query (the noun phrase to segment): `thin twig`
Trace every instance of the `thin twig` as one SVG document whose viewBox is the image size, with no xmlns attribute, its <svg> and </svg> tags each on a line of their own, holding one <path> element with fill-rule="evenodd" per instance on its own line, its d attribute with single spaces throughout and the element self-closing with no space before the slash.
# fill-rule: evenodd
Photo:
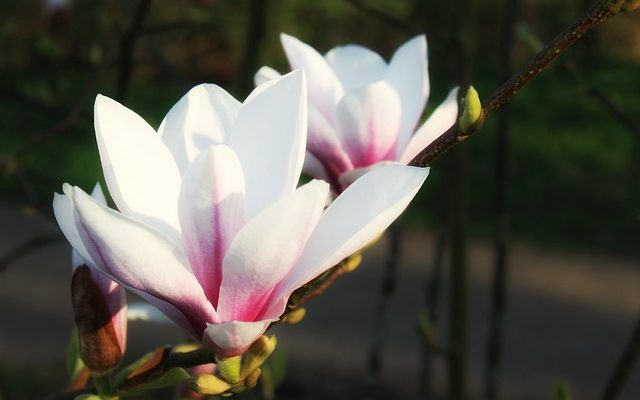
<svg viewBox="0 0 640 400">
<path fill-rule="evenodd" d="M 485 118 L 511 99 L 515 93 L 535 77 L 561 53 L 586 33 L 602 22 L 614 16 L 620 12 L 625 2 L 624 0 L 602 0 L 590 8 L 557 36 L 543 49 L 539 52 L 533 60 L 499 87 L 482 104 L 483 114 Z M 472 135 L 479 128 L 463 135 L 460 131 L 457 123 L 420 152 L 409 164 L 415 166 L 426 167 L 452 147 Z"/>
<path fill-rule="evenodd" d="M 240 67 L 237 91 L 243 99 L 253 88 L 253 76 L 258 67 L 258 63 L 261 50 L 265 35 L 265 28 L 269 0 L 250 0 L 248 7 L 249 21 L 247 25 L 243 54 Z"/>
<path fill-rule="evenodd" d="M 615 400 L 620 396 L 640 355 L 640 314 L 634 329 L 629 340 L 626 344 L 608 380 L 600 399 L 605 400 Z"/>
</svg>

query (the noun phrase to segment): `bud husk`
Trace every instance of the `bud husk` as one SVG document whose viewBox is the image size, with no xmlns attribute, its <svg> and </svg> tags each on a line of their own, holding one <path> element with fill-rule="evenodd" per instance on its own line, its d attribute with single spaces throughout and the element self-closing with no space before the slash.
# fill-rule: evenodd
<svg viewBox="0 0 640 400">
<path fill-rule="evenodd" d="M 192 380 L 191 384 L 191 388 L 195 391 L 202 394 L 214 395 L 218 395 L 227 391 L 232 387 L 229 383 L 215 375 L 209 374 L 201 374 Z"/>
<path fill-rule="evenodd" d="M 232 385 L 237 384 L 241 379 L 241 372 L 242 356 L 232 356 L 234 357 L 218 358 L 217 363 L 218 371 L 222 378 Z"/>
<path fill-rule="evenodd" d="M 255 341 L 244 355 L 243 358 L 242 366 L 240 374 L 243 379 L 251 374 L 262 365 L 275 349 L 277 342 L 275 335 L 270 337 L 263 335 Z"/>
<path fill-rule="evenodd" d="M 254 388 L 257 384 L 259 378 L 261 374 L 261 368 L 257 368 L 251 372 L 245 379 L 244 382 L 244 386 L 246 390 L 248 390 Z"/>
<path fill-rule="evenodd" d="M 305 308 L 301 307 L 293 309 L 287 313 L 286 314 L 281 320 L 282 323 L 291 324 L 291 325 L 296 324 L 303 320 L 306 314 L 306 312 Z"/>
<path fill-rule="evenodd" d="M 73 272 L 71 284 L 71 296 L 78 336 L 80 357 L 92 374 L 97 375 L 102 375 L 107 373 L 118 366 L 123 356 L 112 320 L 112 316 L 102 292 L 93 279 L 90 269 L 86 265 L 82 265 Z"/>
</svg>

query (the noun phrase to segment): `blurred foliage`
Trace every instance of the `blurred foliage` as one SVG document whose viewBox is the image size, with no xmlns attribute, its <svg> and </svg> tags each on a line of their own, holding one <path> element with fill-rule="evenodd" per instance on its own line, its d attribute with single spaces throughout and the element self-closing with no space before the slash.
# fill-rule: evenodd
<svg viewBox="0 0 640 400">
<path fill-rule="evenodd" d="M 511 162 L 509 195 L 514 235 L 556 245 L 568 245 L 637 254 L 639 234 L 638 213 L 640 206 L 639 137 L 633 135 L 582 86 L 575 76 L 558 65 L 574 61 L 588 85 L 606 94 L 623 113 L 635 119 L 640 113 L 639 49 L 630 44 L 640 33 L 638 15 L 620 16 L 587 36 L 512 101 Z M 97 83 L 97 91 L 114 97 L 121 40 L 129 27 L 139 1 L 111 0 L 70 0 L 68 9 L 46 14 L 42 0 L 4 0 L 0 13 L 0 121 L 0 155 L 12 153 L 23 146 L 32 134 L 49 130 L 69 112 L 101 63 L 112 53 L 116 60 Z M 251 21 L 249 0 L 181 0 L 169 2 L 153 1 L 134 48 L 132 79 L 125 103 L 156 127 L 173 103 L 193 85 L 202 82 L 215 82 L 243 98 L 237 87 L 247 31 Z M 429 42 L 431 93 L 427 114 L 436 107 L 453 85 L 453 55 L 460 41 L 451 35 L 452 10 L 447 2 L 374 0 L 368 1 L 333 0 L 327 1 L 269 0 L 263 47 L 257 50 L 259 62 L 284 71 L 288 68 L 278 38 L 279 32 L 291 33 L 322 51 L 343 43 L 358 43 L 374 49 L 387 58 L 413 33 L 426 32 Z M 0 179 L 0 197 L 15 202 L 35 201 L 47 209 L 52 195 L 65 180 L 89 189 L 101 174 L 92 125 L 92 105 L 89 101 L 79 122 L 70 130 L 28 153 L 17 165 L 19 176 L 8 170 Z M 471 212 L 474 232 L 482 237 L 492 230 L 494 119 L 490 118 L 482 132 L 464 144 L 471 149 Z M 498 85 L 497 64 L 499 25 L 502 3 L 496 0 L 483 1 L 477 26 L 477 64 L 472 66 L 481 98 Z M 525 0 L 520 20 L 543 41 L 547 41 L 581 11 L 589 1 L 539 1 Z M 429 179 L 405 221 L 433 230 L 441 223 L 448 190 L 444 171 L 449 165 L 446 155 L 434 165 Z M 521 65 L 533 55 L 527 44 L 516 41 L 516 65 Z M 355 5 L 378 10 L 403 26 L 401 30 Z M 34 193 L 25 201 L 25 191 Z"/>
</svg>

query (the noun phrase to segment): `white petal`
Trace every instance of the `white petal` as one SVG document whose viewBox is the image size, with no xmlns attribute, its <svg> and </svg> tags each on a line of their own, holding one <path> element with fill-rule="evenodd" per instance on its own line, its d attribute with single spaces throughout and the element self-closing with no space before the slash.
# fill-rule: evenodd
<svg viewBox="0 0 640 400">
<path fill-rule="evenodd" d="M 184 175 L 179 202 L 179 212 L 185 251 L 194 274 L 204 289 L 205 293 L 214 306 L 218 303 L 218 292 L 222 279 L 222 260 L 234 236 L 244 224 L 245 194 L 244 176 L 237 155 L 226 145 L 216 145 L 200 154 L 189 166 Z"/>
<path fill-rule="evenodd" d="M 90 256 L 101 270 L 118 283 L 136 291 L 146 293 L 179 309 L 190 321 L 193 326 L 196 322 L 203 324 L 217 319 L 214 309 L 206 297 L 203 290 L 190 270 L 186 259 L 179 249 L 170 240 L 139 222 L 106 207 L 100 204 L 78 188 L 74 188 L 73 193 L 74 197 L 76 226 L 79 234 Z"/>
<path fill-rule="evenodd" d="M 377 168 L 366 174 L 352 184 L 341 194 L 334 201 L 326 210 L 308 240 L 303 253 L 293 269 L 281 287 L 278 294 L 284 301 L 280 303 L 282 308 L 290 294 L 296 289 L 363 247 L 380 234 L 402 213 L 422 185 L 428 174 L 428 169 L 393 164 Z M 270 310 L 276 314 L 284 310 Z"/>
<path fill-rule="evenodd" d="M 429 84 L 427 54 L 427 44 L 425 35 L 420 35 L 403 44 L 394 54 L 390 62 L 385 79 L 395 88 L 400 98 L 402 109 L 402 119 L 398 144 L 396 149 L 398 158 L 406 145 L 422 113 L 429 94 Z"/>
<path fill-rule="evenodd" d="M 292 69 L 304 69 L 308 79 L 309 99 L 328 120 L 332 122 L 334 121 L 335 106 L 344 93 L 342 86 L 335 74 L 322 55 L 310 46 L 295 38 L 283 33 L 281 36 L 281 41 L 287 58 Z"/>
<path fill-rule="evenodd" d="M 202 339 L 204 344 L 217 354 L 221 356 L 225 356 L 229 357 L 241 354 L 257 339 L 265 332 L 269 325 L 278 319 L 270 319 L 259 321 L 251 322 L 233 321 L 216 324 L 209 324 L 205 331 Z"/>
<path fill-rule="evenodd" d="M 416 132 L 409 142 L 401 157 L 400 161 L 405 164 L 411 161 L 420 151 L 426 147 L 452 126 L 455 124 L 458 114 L 458 105 L 457 101 L 458 87 L 456 87 L 449 92 L 447 97 L 438 107 Z"/>
<path fill-rule="evenodd" d="M 374 84 L 357 89 L 345 95 L 337 106 L 337 117 L 339 122 L 338 133 L 341 140 L 342 146 L 349 156 L 354 167 L 365 167 L 383 160 L 394 146 L 396 142 L 400 126 L 401 112 L 400 100 L 394 89 L 383 80 Z"/>
<path fill-rule="evenodd" d="M 270 67 L 266 66 L 262 66 L 256 73 L 254 76 L 254 82 L 256 86 L 258 86 L 271 80 L 281 77 L 281 74 L 276 70 Z"/>
<path fill-rule="evenodd" d="M 314 228 L 322 212 L 329 189 L 328 183 L 314 179 L 280 201 L 267 208 L 252 220 L 236 235 L 225 257 L 223 267 L 223 277 L 217 311 L 222 321 L 237 320 L 250 321 L 261 318 L 261 312 L 273 290 L 288 273 L 300 255 L 308 236 Z"/>
<path fill-rule="evenodd" d="M 337 76 L 347 92 L 358 87 L 368 85 L 383 78 L 387 68 L 387 64 L 381 56 L 375 52 L 365 47 L 357 45 L 346 45 L 332 48 L 324 57 Z"/>
<path fill-rule="evenodd" d="M 349 186 L 355 181 L 367 173 L 376 168 L 393 163 L 389 161 L 384 161 L 377 163 L 367 167 L 359 168 L 348 171 L 339 176 L 339 181 L 343 190 Z"/>
<path fill-rule="evenodd" d="M 174 105 L 164 119 L 158 131 L 163 141 L 171 151 L 181 171 L 184 172 L 190 162 L 203 150 L 212 145 L 226 142 L 237 113 L 241 105 L 236 99 L 223 89 L 213 84 L 201 84 L 193 88 Z"/>
<path fill-rule="evenodd" d="M 305 79 L 303 71 L 295 71 L 259 86 L 247 99 L 239 111 L 236 122 L 233 127 L 229 145 L 237 154 L 243 169 L 246 185 L 247 219 L 251 218 L 262 209 L 295 189 L 302 169 L 306 143 L 307 108 Z"/>
<path fill-rule="evenodd" d="M 105 179 L 111 195 L 119 210 L 126 215 L 133 217 L 159 230 L 175 240 L 179 240 L 179 227 L 177 209 L 180 180 L 180 176 L 172 155 L 162 142 L 159 136 L 141 117 L 117 102 L 99 94 L 95 103 L 95 130 Z"/>
<path fill-rule="evenodd" d="M 53 208 L 55 218 L 63 234 L 71 245 L 73 249 L 72 262 L 72 266 L 74 269 L 86 262 L 90 266 L 95 267 L 95 264 L 87 251 L 80 237 L 76 228 L 73 207 L 73 202 L 71 198 L 65 194 L 54 193 Z"/>
</svg>

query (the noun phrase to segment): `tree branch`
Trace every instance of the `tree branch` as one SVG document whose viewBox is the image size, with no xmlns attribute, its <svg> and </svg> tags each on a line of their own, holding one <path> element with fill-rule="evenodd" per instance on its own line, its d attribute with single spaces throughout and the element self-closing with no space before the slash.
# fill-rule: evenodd
<svg viewBox="0 0 640 400">
<path fill-rule="evenodd" d="M 593 6 L 558 35 L 544 48 L 535 56 L 533 60 L 494 91 L 482 104 L 483 116 L 487 117 L 508 101 L 524 86 L 535 77 L 556 58 L 559 54 L 570 46 L 586 33 L 602 22 L 616 15 L 623 10 L 626 0 L 602 0 Z M 475 133 L 480 127 L 464 134 L 459 130 L 459 125 L 455 124 L 437 139 L 421 151 L 408 165 L 426 167 L 452 147 Z"/>
</svg>

